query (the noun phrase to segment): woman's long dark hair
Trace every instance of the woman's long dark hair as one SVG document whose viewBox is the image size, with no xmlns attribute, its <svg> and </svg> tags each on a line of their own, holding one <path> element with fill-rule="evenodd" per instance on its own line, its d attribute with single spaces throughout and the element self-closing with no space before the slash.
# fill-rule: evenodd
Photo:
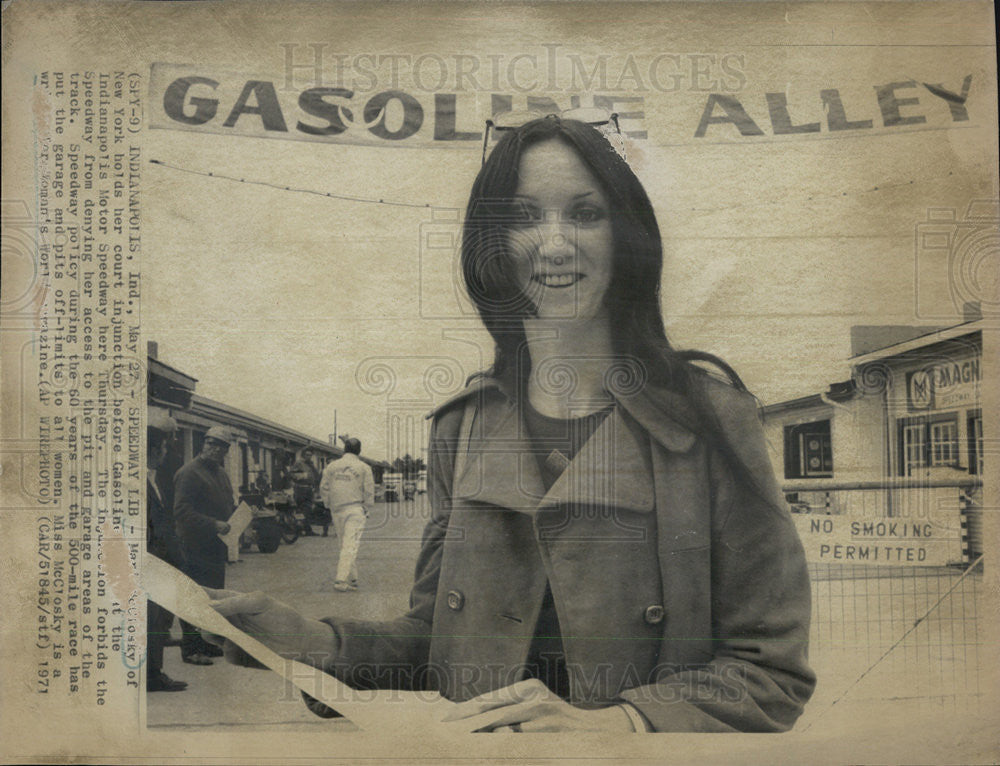
<svg viewBox="0 0 1000 766">
<path fill-rule="evenodd" d="M 573 148 L 603 189 L 609 203 L 614 245 L 612 277 L 604 302 L 615 321 L 611 325 L 611 345 L 617 358 L 638 362 L 647 381 L 681 395 L 690 402 L 695 422 L 685 423 L 719 449 L 738 478 L 757 484 L 728 440 L 708 400 L 703 379 L 707 373 L 692 362 L 708 362 L 723 370 L 737 388 L 747 390 L 731 367 L 713 355 L 702 352 L 675 350 L 667 340 L 660 305 L 660 286 L 663 258 L 661 237 L 650 199 L 630 167 L 601 133 L 585 123 L 551 116 L 537 119 L 503 135 L 481 169 L 472 188 L 464 222 L 461 262 L 466 288 L 495 344 L 495 357 L 489 375 L 512 378 L 519 391 L 531 370 L 522 320 L 535 314 L 534 304 L 515 278 L 516 269 L 507 242 L 507 230 L 522 214 L 513 199 L 518 187 L 520 158 L 525 148 L 546 140 L 558 140 Z"/>
</svg>

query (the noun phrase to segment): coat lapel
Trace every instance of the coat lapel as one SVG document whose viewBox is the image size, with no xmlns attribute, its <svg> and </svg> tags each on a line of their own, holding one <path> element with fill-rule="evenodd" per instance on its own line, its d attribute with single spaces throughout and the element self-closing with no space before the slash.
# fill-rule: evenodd
<svg viewBox="0 0 1000 766">
<path fill-rule="evenodd" d="M 686 399 L 666 389 L 646 385 L 638 392 L 615 396 L 618 402 L 638 424 L 657 442 L 670 451 L 683 453 L 689 451 L 697 439 L 694 432 L 697 428 L 694 415 L 690 405 Z"/>
<path fill-rule="evenodd" d="M 605 418 L 541 501 L 538 507 L 552 507 L 561 503 L 648 512 L 654 508 L 654 490 L 647 442 L 616 405 L 611 413 Z"/>
<path fill-rule="evenodd" d="M 457 450 L 467 450 L 461 463 L 462 467 L 453 488 L 453 504 L 460 505 L 468 501 L 489 504 L 525 512 L 534 511 L 545 492 L 540 472 L 515 404 L 498 396 L 480 401 L 471 414 L 467 411 L 465 418 L 472 418 L 471 422 L 463 424 L 463 429 L 468 429 L 457 446 Z"/>
<path fill-rule="evenodd" d="M 655 490 L 650 453 L 650 438 L 672 451 L 685 452 L 695 443 L 695 436 L 683 423 L 691 418 L 682 399 L 657 389 L 617 399 L 614 407 L 546 494 L 536 458 L 517 405 L 499 390 L 494 389 L 467 407 L 466 422 L 457 449 L 467 451 L 456 463 L 461 466 L 453 490 L 453 501 L 484 503 L 529 513 L 563 503 L 625 509 L 647 513 L 655 508 Z"/>
</svg>

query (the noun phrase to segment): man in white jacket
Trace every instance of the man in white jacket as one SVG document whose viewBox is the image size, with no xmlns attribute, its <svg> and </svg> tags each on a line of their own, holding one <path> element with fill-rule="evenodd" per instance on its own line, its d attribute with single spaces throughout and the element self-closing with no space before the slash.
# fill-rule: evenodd
<svg viewBox="0 0 1000 766">
<path fill-rule="evenodd" d="M 342 592 L 358 589 L 356 559 L 367 516 L 367 510 L 374 502 L 374 481 L 371 468 L 359 458 L 361 443 L 357 438 L 347 438 L 344 443 L 345 453 L 341 459 L 332 462 L 324 469 L 320 485 L 320 494 L 323 502 L 331 512 L 336 532 L 341 542 L 341 547 L 333 589 Z"/>
</svg>

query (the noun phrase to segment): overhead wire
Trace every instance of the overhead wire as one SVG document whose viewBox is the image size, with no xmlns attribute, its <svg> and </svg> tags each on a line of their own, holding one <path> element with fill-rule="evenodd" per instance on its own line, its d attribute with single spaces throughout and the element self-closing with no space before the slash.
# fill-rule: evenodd
<svg viewBox="0 0 1000 766">
<path fill-rule="evenodd" d="M 276 190 L 300 193 L 358 203 L 383 205 L 416 209 L 430 209 L 436 206 L 429 203 L 410 202 L 381 198 L 365 197 L 291 186 L 215 172 L 194 169 L 157 159 L 148 159 L 149 163 L 184 173 L 239 183 L 262 186 Z M 798 201 L 809 202 L 826 199 L 844 198 L 893 190 L 915 185 L 917 182 L 938 181 L 955 175 L 955 171 L 949 171 L 946 175 L 879 184 L 858 190 L 833 192 L 825 194 L 813 194 Z M 695 213 L 711 213 L 731 211 L 747 208 L 785 203 L 789 201 L 789 196 L 768 199 L 709 208 L 691 206 L 688 210 Z"/>
<path fill-rule="evenodd" d="M 180 172 L 241 183 L 268 187 L 276 190 L 300 193 L 360 203 L 385 205 L 399 207 L 426 209 L 433 207 L 430 203 L 417 203 L 389 200 L 382 198 L 368 198 L 332 192 L 327 192 L 278 184 L 261 180 L 249 179 L 211 171 L 204 171 L 188 168 L 158 159 L 150 159 L 148 163 L 162 166 Z"/>
</svg>

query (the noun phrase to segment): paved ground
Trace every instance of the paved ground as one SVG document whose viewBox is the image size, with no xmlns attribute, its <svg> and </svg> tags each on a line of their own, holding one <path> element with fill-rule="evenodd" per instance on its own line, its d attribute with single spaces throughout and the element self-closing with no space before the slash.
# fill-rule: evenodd
<svg viewBox="0 0 1000 766">
<path fill-rule="evenodd" d="M 405 612 L 423 527 L 428 513 L 425 494 L 411 502 L 379 504 L 369 518 L 358 559 L 361 587 L 358 592 L 339 593 L 332 588 L 339 548 L 336 537 L 301 537 L 293 545 L 282 545 L 275 554 L 262 554 L 254 550 L 242 554 L 243 562 L 228 565 L 226 587 L 242 591 L 263 590 L 314 618 L 340 614 L 367 619 L 390 619 Z M 164 670 L 169 676 L 189 682 L 188 690 L 178 693 L 158 693 L 147 695 L 147 723 L 151 726 L 184 727 L 206 726 L 247 727 L 257 731 L 273 729 L 353 728 L 347 721 L 319 719 L 307 710 L 298 692 L 273 673 L 232 666 L 219 659 L 210 668 L 182 663 L 179 648 L 168 647 L 165 654 Z M 175 622 L 174 632 L 177 636 L 180 627 Z"/>
<path fill-rule="evenodd" d="M 979 711 L 983 690 L 979 686 L 989 657 L 981 624 L 986 613 L 979 572 L 960 580 L 961 571 L 951 570 L 813 566 L 814 600 L 810 657 L 819 679 L 818 689 L 796 729 L 855 729 L 859 721 L 885 716 L 888 704 L 897 716 L 953 715 Z M 363 588 L 355 593 L 339 593 L 331 589 L 338 547 L 336 538 L 308 537 L 273 554 L 245 553 L 243 562 L 228 566 L 227 585 L 236 590 L 264 590 L 313 617 L 342 614 L 369 619 L 389 619 L 404 612 L 427 507 L 424 495 L 415 501 L 377 506 L 369 521 L 358 561 Z M 251 727 L 255 730 L 349 730 L 349 722 L 321 720 L 307 711 L 298 693 L 275 674 L 231 666 L 218 659 L 211 668 L 182 664 L 178 648 L 167 648 L 165 663 L 167 675 L 190 682 L 186 692 L 148 694 L 147 723 L 160 727 Z"/>
</svg>

